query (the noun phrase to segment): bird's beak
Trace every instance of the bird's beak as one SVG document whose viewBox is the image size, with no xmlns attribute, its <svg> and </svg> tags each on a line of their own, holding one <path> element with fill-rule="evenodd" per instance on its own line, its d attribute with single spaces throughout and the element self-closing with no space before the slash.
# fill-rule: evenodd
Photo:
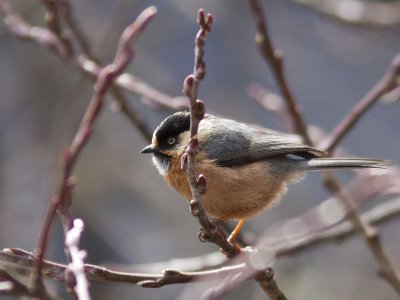
<svg viewBox="0 0 400 300">
<path fill-rule="evenodd" d="M 145 148 L 141 150 L 141 153 L 158 153 L 159 151 L 159 149 L 158 148 L 154 148 L 152 144 L 149 145 L 145 147 Z"/>
</svg>

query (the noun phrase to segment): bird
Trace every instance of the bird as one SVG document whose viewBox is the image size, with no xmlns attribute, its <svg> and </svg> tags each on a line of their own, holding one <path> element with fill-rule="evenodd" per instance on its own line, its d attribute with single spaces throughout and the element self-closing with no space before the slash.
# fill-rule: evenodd
<svg viewBox="0 0 400 300">
<path fill-rule="evenodd" d="M 205 114 L 199 125 L 197 136 L 199 150 L 195 158 L 196 175 L 203 174 L 207 181 L 207 190 L 202 199 L 202 203 L 206 213 L 217 221 L 235 220 L 239 222 L 227 240 L 233 245 L 246 219 L 250 218 L 273 206 L 280 200 L 287 189 L 289 183 L 301 180 L 307 171 L 319 171 L 339 169 L 368 168 L 385 168 L 392 164 L 390 161 L 370 158 L 327 158 L 325 152 L 300 142 L 292 136 L 276 131 L 258 128 L 247 124 L 215 116 L 211 114 Z M 190 138 L 190 112 L 177 112 L 165 118 L 155 130 L 153 134 L 151 143 L 140 152 L 153 154 L 153 163 L 168 185 L 173 188 L 189 202 L 192 198 L 191 191 L 185 171 L 181 167 L 181 156 L 184 154 Z"/>
</svg>

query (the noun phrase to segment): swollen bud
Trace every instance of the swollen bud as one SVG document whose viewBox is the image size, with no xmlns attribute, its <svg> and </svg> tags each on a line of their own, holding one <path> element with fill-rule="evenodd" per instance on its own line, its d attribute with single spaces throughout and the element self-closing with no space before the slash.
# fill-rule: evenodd
<svg viewBox="0 0 400 300">
<path fill-rule="evenodd" d="M 201 195 L 205 194 L 207 190 L 207 181 L 203 174 L 200 174 L 197 180 L 197 187 L 200 194 Z"/>
</svg>

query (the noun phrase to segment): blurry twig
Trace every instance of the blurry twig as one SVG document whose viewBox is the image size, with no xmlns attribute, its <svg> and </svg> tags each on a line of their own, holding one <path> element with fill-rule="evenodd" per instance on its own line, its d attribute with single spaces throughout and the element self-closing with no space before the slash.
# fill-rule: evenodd
<svg viewBox="0 0 400 300">
<path fill-rule="evenodd" d="M 249 5 L 257 28 L 256 41 L 262 56 L 270 66 L 274 77 L 285 100 L 285 104 L 291 120 L 291 131 L 293 131 L 301 136 L 306 144 L 311 145 L 312 142 L 308 134 L 307 128 L 300 111 L 299 107 L 294 98 L 288 84 L 284 70 L 282 53 L 274 49 L 270 38 L 268 32 L 262 7 L 257 0 L 249 0 Z"/>
<path fill-rule="evenodd" d="M 333 1 L 329 0 L 293 0 L 297 3 L 308 6 L 317 11 L 345 22 L 360 24 L 388 26 L 400 23 L 400 5 L 399 1 L 376 1 L 354 0 L 337 0 Z"/>
<path fill-rule="evenodd" d="M 67 57 L 72 57 L 74 53 L 73 46 L 70 39 L 68 35 L 65 31 L 61 22 L 60 14 L 65 6 L 63 4 L 65 0 L 41 0 L 46 9 L 45 20 L 49 29 L 57 36 L 66 51 Z"/>
<path fill-rule="evenodd" d="M 80 42 L 81 48 L 85 51 L 81 54 L 73 57 L 68 57 L 68 53 L 64 45 L 57 35 L 49 29 L 31 25 L 18 15 L 13 12 L 11 4 L 5 0 L 0 0 L 0 12 L 3 16 L 3 21 L 8 31 L 16 37 L 36 43 L 50 50 L 63 60 L 79 70 L 93 79 L 96 79 L 100 71 L 103 67 L 99 65 L 96 58 L 93 55 L 90 50 L 87 50 L 87 42 Z M 184 97 L 171 97 L 155 89 L 143 81 L 128 73 L 122 73 L 115 79 L 113 84 L 123 89 L 140 95 L 143 97 L 142 101 L 146 104 L 154 108 L 158 108 L 172 110 L 177 110 L 187 107 Z M 73 32 L 78 40 L 85 39 L 81 30 L 78 35 L 76 22 L 69 20 L 70 24 L 71 32 Z M 71 14 L 69 11 L 66 15 L 67 20 L 72 18 Z M 70 11 L 70 8 L 65 10 Z"/>
<path fill-rule="evenodd" d="M 266 89 L 260 85 L 254 83 L 249 85 L 247 90 L 250 97 L 259 104 L 266 110 L 271 112 L 278 117 L 279 120 L 282 124 L 285 129 L 290 132 L 291 130 L 291 120 L 290 116 L 285 108 L 283 99 L 278 95 Z"/>
<path fill-rule="evenodd" d="M 33 296 L 40 297 L 40 299 L 52 299 L 45 289 L 40 293 L 36 293 L 35 295 L 32 295 L 30 288 L 23 283 L 23 281 L 18 279 L 14 274 L 10 274 L 3 266 L 3 264 L 0 264 L 0 296 Z"/>
<path fill-rule="evenodd" d="M 378 231 L 367 222 L 361 218 L 351 197 L 341 186 L 333 172 L 326 171 L 323 175 L 326 189 L 338 198 L 348 214 L 350 220 L 355 228 L 361 235 L 380 266 L 380 272 L 383 278 L 391 284 L 398 294 L 400 294 L 400 278 L 393 265 L 389 259 L 380 242 Z M 257 0 L 248 0 L 251 8 L 257 29 L 256 41 L 260 48 L 263 55 L 269 63 L 279 84 L 289 113 L 294 125 L 293 130 L 301 135 L 306 143 L 313 147 L 313 143 L 309 136 L 307 128 L 300 113 L 297 109 L 297 105 L 287 88 L 287 84 L 283 72 L 281 56 L 274 50 L 267 31 L 262 8 Z M 383 88 L 378 84 L 379 89 L 372 94 L 376 93 L 381 97 L 384 92 L 391 91 L 387 87 L 395 88 L 394 78 L 398 80 L 398 63 L 396 58 L 389 76 L 385 77 L 386 88 Z"/>
<path fill-rule="evenodd" d="M 66 268 L 73 273 L 76 282 L 74 288 L 75 294 L 79 300 L 87 300 L 91 299 L 89 292 L 89 285 L 85 274 L 84 265 L 84 259 L 86 256 L 86 251 L 79 249 L 79 245 L 84 226 L 83 220 L 78 219 L 73 220 L 73 226 L 66 234 L 65 240 L 65 244 L 68 249 L 70 255 L 71 261 Z"/>
<path fill-rule="evenodd" d="M 162 274 L 146 274 L 130 272 L 122 272 L 114 271 L 102 266 L 86 264 L 84 266 L 85 277 L 90 281 L 107 281 L 112 282 L 135 283 L 142 287 L 151 288 L 158 288 L 166 285 L 184 283 L 195 281 L 213 280 L 217 278 L 222 278 L 227 274 L 243 271 L 247 267 L 243 264 L 222 267 L 204 271 L 194 272 L 182 272 L 170 269 L 164 270 Z M 10 248 L 0 251 L 0 261 L 9 264 L 17 264 L 20 268 L 23 267 L 29 269 L 25 272 L 29 273 L 30 269 L 34 267 L 38 259 L 34 254 L 21 249 Z M 43 275 L 54 280 L 61 281 L 65 280 L 64 274 L 68 267 L 66 265 L 44 260 L 42 271 Z"/>
<path fill-rule="evenodd" d="M 320 231 L 319 234 L 309 236 L 296 242 L 290 241 L 286 244 L 279 244 L 277 254 L 279 256 L 287 255 L 318 243 L 333 241 L 354 233 L 354 228 L 349 220 L 336 225 L 329 229 Z M 101 266 L 85 264 L 85 273 L 89 281 L 108 281 L 134 283 L 149 280 L 157 281 L 166 274 L 156 274 L 152 275 L 129 272 L 120 272 L 111 270 Z M 30 273 L 38 258 L 33 253 L 20 249 L 13 248 L 0 251 L 0 265 L 10 264 L 18 267 L 20 272 L 24 272 L 22 268 L 27 268 L 26 274 Z M 363 218 L 371 223 L 380 223 L 391 218 L 400 216 L 400 198 L 398 197 L 385 203 L 380 204 L 369 211 L 363 214 Z M 43 275 L 54 280 L 65 280 L 65 275 L 66 265 L 44 260 L 42 271 Z M 179 272 L 186 275 L 189 274 L 196 276 L 198 273 L 200 277 L 204 275 L 204 280 L 212 280 L 207 275 L 217 274 L 218 270 L 226 270 L 237 271 L 240 269 L 225 269 L 219 266 L 217 270 L 210 270 L 210 272 Z M 184 268 L 186 260 L 177 265 L 169 262 L 157 264 L 157 268 L 162 269 L 180 266 Z M 203 261 L 203 255 L 189 260 L 198 260 L 199 265 L 202 270 L 201 262 Z M 141 267 L 138 269 L 149 270 L 148 265 Z M 219 265 L 223 262 L 218 259 L 214 264 Z M 220 256 L 218 252 L 206 255 Z M 182 283 L 177 278 L 176 281 L 169 283 Z M 188 283 L 188 278 L 180 278 Z M 207 265 L 209 269 L 213 265 Z M 1 272 L 0 276 L 4 278 Z"/>
<path fill-rule="evenodd" d="M 116 54 L 113 62 L 101 70 L 96 82 L 92 98 L 86 111 L 81 124 L 69 148 L 65 150 L 61 158 L 62 170 L 62 176 L 57 191 L 51 200 L 38 242 L 38 258 L 35 270 L 35 285 L 39 286 L 41 282 L 43 259 L 46 249 L 51 227 L 56 214 L 59 213 L 63 223 L 65 233 L 72 228 L 72 219 L 68 212 L 71 201 L 71 197 L 73 182 L 70 177 L 74 166 L 83 148 L 90 138 L 94 123 L 100 112 L 103 104 L 106 91 L 110 88 L 115 77 L 119 75 L 128 64 L 133 56 L 132 44 L 134 43 L 139 35 L 150 21 L 156 12 L 156 7 L 149 7 L 140 14 L 134 23 L 126 28 L 121 36 Z"/>
<path fill-rule="evenodd" d="M 361 101 L 357 103 L 353 109 L 348 113 L 327 138 L 323 141 L 321 147 L 331 154 L 342 140 L 356 124 L 360 119 L 376 102 L 382 98 L 382 96 L 392 91 L 400 86 L 400 54 L 395 57 L 386 73 L 383 77 L 367 94 Z"/>
</svg>

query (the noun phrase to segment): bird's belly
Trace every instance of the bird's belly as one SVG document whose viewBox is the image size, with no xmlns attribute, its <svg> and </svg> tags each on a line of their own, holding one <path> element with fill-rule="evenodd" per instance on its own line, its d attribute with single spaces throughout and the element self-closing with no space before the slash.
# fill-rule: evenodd
<svg viewBox="0 0 400 300">
<path fill-rule="evenodd" d="M 279 175 L 274 177 L 268 175 L 269 164 L 265 162 L 258 162 L 238 167 L 218 167 L 214 164 L 208 161 L 202 161 L 196 163 L 196 170 L 197 174 L 203 174 L 207 181 L 207 191 L 203 196 L 203 204 L 207 214 L 219 220 L 237 219 L 248 218 L 260 212 L 278 200 L 285 189 L 285 178 Z M 189 201 L 192 197 L 186 175 L 179 167 L 172 167 L 164 179 L 184 197 Z M 177 164 L 171 164 L 171 166 L 180 166 Z"/>
</svg>

